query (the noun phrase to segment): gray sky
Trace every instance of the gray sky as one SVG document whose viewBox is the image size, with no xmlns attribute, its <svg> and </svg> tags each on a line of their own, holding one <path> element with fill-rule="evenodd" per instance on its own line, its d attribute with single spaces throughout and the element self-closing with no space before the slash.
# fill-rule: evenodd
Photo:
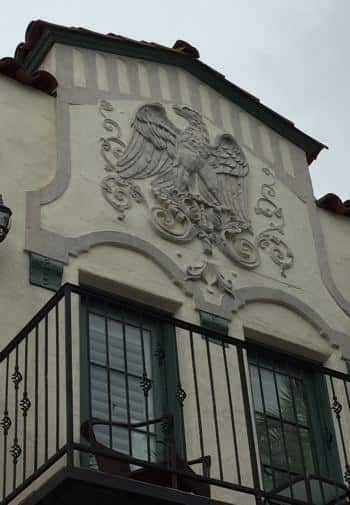
<svg viewBox="0 0 350 505">
<path fill-rule="evenodd" d="M 17 2 L 7 2 L 1 16 L 0 29 L 0 56 L 12 56 L 17 43 L 23 40 L 27 24 L 35 18 L 69 26 L 80 26 L 104 33 L 110 32 L 171 46 L 176 39 L 184 38 L 199 49 L 202 60 L 226 75 L 228 79 L 260 98 L 262 102 L 293 121 L 297 127 L 329 146 L 329 151 L 323 151 L 310 168 L 316 196 L 321 196 L 328 192 L 335 192 L 343 199 L 350 199 L 350 172 L 348 168 L 347 147 L 348 119 L 350 115 L 350 61 L 349 57 L 350 39 L 350 0 L 172 0 L 139 0 L 91 2 L 84 0 L 61 1 L 56 3 L 40 0 L 21 1 Z"/>
</svg>

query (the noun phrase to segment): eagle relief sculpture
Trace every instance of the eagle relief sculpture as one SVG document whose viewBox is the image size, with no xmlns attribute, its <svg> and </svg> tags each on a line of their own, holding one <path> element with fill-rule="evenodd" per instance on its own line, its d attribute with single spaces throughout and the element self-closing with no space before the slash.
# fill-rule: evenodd
<svg viewBox="0 0 350 505">
<path fill-rule="evenodd" d="M 151 222 L 160 235 L 165 239 L 178 243 L 183 243 L 198 239 L 202 241 L 205 254 L 212 255 L 213 244 L 235 262 L 246 268 L 255 268 L 259 263 L 259 254 L 254 243 L 247 238 L 252 231 L 247 202 L 247 178 L 249 167 L 243 152 L 231 134 L 223 133 L 218 135 L 213 144 L 210 139 L 207 127 L 201 115 L 196 111 L 187 106 L 173 106 L 173 111 L 186 120 L 187 126 L 181 130 L 168 118 L 166 110 L 161 103 L 146 104 L 138 108 L 131 126 L 130 140 L 126 146 L 120 138 L 119 124 L 105 115 L 114 109 L 108 102 L 102 102 L 99 109 L 104 119 L 104 128 L 108 131 L 116 131 L 115 137 L 102 138 L 101 152 L 106 162 L 106 169 L 114 172 L 105 177 L 102 183 L 102 188 L 106 198 L 121 214 L 122 220 L 133 199 L 148 206 L 137 180 L 149 178 L 155 205 L 149 208 Z"/>
</svg>

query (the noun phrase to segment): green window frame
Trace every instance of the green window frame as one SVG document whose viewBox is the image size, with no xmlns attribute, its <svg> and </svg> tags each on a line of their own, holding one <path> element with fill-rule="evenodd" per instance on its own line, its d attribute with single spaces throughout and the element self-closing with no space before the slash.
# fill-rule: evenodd
<svg viewBox="0 0 350 505">
<path fill-rule="evenodd" d="M 182 412 L 177 401 L 176 388 L 178 381 L 178 362 L 175 332 L 174 328 L 156 317 L 150 317 L 144 314 L 145 307 L 126 300 L 115 299 L 106 295 L 102 297 L 92 292 L 91 296 L 82 297 L 80 305 L 81 391 L 81 424 L 90 417 L 123 422 L 139 422 L 158 418 L 165 414 L 172 414 L 174 424 L 173 428 L 177 454 L 183 458 L 186 453 Z M 154 427 L 133 429 L 99 427 L 94 431 L 101 443 L 113 449 L 139 459 L 153 461 L 162 460 L 164 448 L 162 426 L 158 423 Z M 94 466 L 94 458 L 84 458 L 82 462 L 83 466 Z"/>
<path fill-rule="evenodd" d="M 287 357 L 257 348 L 248 353 L 248 357 L 255 421 L 259 450 L 261 468 L 264 488 L 268 491 L 288 485 L 297 476 L 311 474 L 341 482 L 342 476 L 327 388 L 326 380 L 301 361 L 291 360 Z"/>
</svg>

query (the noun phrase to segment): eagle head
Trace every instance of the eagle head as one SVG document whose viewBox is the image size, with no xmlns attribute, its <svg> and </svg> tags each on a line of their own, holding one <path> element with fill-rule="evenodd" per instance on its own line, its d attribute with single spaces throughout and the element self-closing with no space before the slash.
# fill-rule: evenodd
<svg viewBox="0 0 350 505">
<path fill-rule="evenodd" d="M 187 106 L 182 106 L 174 105 L 173 108 L 174 112 L 178 115 L 185 118 L 186 119 L 191 122 L 196 121 L 200 121 L 201 119 L 200 114 L 194 110 Z"/>
</svg>

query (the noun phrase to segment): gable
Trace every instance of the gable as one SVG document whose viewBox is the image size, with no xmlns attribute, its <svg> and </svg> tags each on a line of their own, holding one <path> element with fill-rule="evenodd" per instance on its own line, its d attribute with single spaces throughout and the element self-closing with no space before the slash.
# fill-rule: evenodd
<svg viewBox="0 0 350 505">
<path fill-rule="evenodd" d="M 35 21 L 30 24 L 27 30 L 25 43 L 20 45 L 16 52 L 16 58 L 23 63 L 30 73 L 38 69 L 53 44 L 57 43 L 94 50 L 116 55 L 161 63 L 183 69 L 250 114 L 304 151 L 308 162 L 311 163 L 325 146 L 296 128 L 293 123 L 264 105 L 255 97 L 227 80 L 224 76 L 202 62 L 195 57 L 196 51 L 188 51 L 182 47 L 169 48 L 152 43 L 139 42 L 112 34 L 104 35 L 78 28 L 68 28 L 39 21 Z"/>
</svg>

